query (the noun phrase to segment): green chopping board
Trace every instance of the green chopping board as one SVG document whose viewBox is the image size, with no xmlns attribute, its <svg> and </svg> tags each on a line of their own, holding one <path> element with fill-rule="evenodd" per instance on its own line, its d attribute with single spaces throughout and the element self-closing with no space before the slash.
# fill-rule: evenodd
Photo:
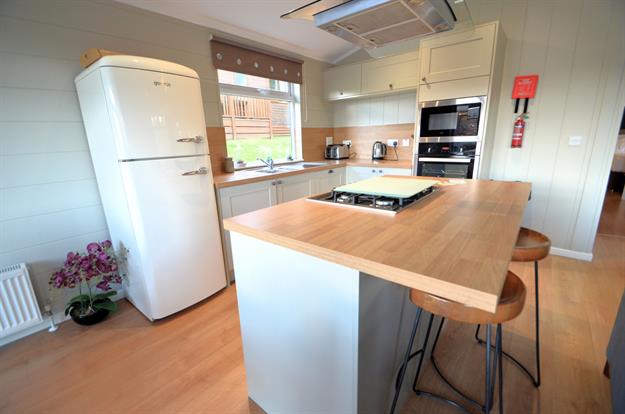
<svg viewBox="0 0 625 414">
<path fill-rule="evenodd" d="M 428 180 L 412 178 L 402 178 L 381 176 L 372 178 L 341 186 L 335 188 L 335 191 L 380 196 L 405 198 L 410 197 L 439 183 L 437 180 Z"/>
</svg>

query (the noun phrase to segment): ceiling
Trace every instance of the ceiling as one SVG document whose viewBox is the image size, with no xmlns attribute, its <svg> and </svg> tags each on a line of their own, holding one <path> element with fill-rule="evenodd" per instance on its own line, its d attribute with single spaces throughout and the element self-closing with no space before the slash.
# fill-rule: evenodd
<svg viewBox="0 0 625 414">
<path fill-rule="evenodd" d="M 168 0 L 115 0 L 120 2 L 197 24 L 223 32 L 269 45 L 299 55 L 327 62 L 334 63 L 351 54 L 359 48 L 350 43 L 316 28 L 312 21 L 280 19 L 280 15 L 309 3 L 312 0 L 196 0 L 190 1 Z"/>
</svg>

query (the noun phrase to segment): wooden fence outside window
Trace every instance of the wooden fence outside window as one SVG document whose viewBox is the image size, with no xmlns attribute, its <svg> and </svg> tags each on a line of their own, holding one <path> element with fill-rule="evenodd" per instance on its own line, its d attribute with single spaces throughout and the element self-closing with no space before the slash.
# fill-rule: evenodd
<svg viewBox="0 0 625 414">
<path fill-rule="evenodd" d="M 247 139 L 256 138 L 264 138 L 271 139 L 275 136 L 290 135 L 289 114 L 289 103 L 282 101 L 242 96 L 228 95 L 221 95 L 221 101 L 223 117 L 223 123 L 225 130 L 227 140 Z"/>
</svg>

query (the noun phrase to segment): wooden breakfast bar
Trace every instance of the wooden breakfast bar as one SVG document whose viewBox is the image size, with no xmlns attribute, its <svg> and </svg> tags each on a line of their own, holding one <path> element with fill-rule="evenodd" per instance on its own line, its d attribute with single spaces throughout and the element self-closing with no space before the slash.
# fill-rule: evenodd
<svg viewBox="0 0 625 414">
<path fill-rule="evenodd" d="M 249 396 L 268 413 L 291 412 L 374 413 L 387 412 L 392 396 L 392 381 L 397 372 L 414 312 L 408 298 L 409 287 L 490 312 L 495 312 L 531 188 L 528 183 L 468 180 L 458 184 L 442 180 L 439 190 L 393 216 L 302 199 L 224 220 L 224 228 L 231 232 L 239 309 Z M 416 177 L 402 177 L 407 180 L 420 180 Z"/>
</svg>

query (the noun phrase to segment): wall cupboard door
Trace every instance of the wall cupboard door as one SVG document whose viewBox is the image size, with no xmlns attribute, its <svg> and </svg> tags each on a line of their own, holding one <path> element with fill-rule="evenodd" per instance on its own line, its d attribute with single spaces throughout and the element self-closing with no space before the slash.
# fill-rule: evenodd
<svg viewBox="0 0 625 414">
<path fill-rule="evenodd" d="M 419 67 L 418 52 L 414 52 L 405 54 L 366 62 L 362 64 L 362 94 L 369 94 L 385 92 L 390 92 L 395 90 L 416 89 L 419 84 Z"/>
<path fill-rule="evenodd" d="M 335 100 L 358 96 L 361 94 L 361 65 L 359 64 L 352 65 L 340 66 L 329 69 L 323 73 L 324 91 L 324 96 L 329 100 Z"/>
<path fill-rule="evenodd" d="M 277 195 L 276 186 L 272 185 L 273 180 L 259 182 L 224 188 L 219 190 L 219 207 L 221 218 L 226 218 L 242 214 L 272 206 L 277 204 Z M 229 232 L 222 231 L 222 240 L 227 274 L 232 280 L 233 270 L 233 264 Z"/>
<path fill-rule="evenodd" d="M 496 29 L 496 23 L 478 26 L 473 29 L 458 33 L 440 36 L 425 40 L 421 43 L 420 54 L 421 77 L 420 84 L 426 84 L 489 75 L 491 70 L 491 65 Z"/>
<path fill-rule="evenodd" d="M 331 192 L 335 187 L 346 184 L 346 168 L 338 168 L 336 169 L 331 169 L 314 173 L 312 179 L 313 181 L 312 186 L 313 194 L 317 194 Z"/>
</svg>

